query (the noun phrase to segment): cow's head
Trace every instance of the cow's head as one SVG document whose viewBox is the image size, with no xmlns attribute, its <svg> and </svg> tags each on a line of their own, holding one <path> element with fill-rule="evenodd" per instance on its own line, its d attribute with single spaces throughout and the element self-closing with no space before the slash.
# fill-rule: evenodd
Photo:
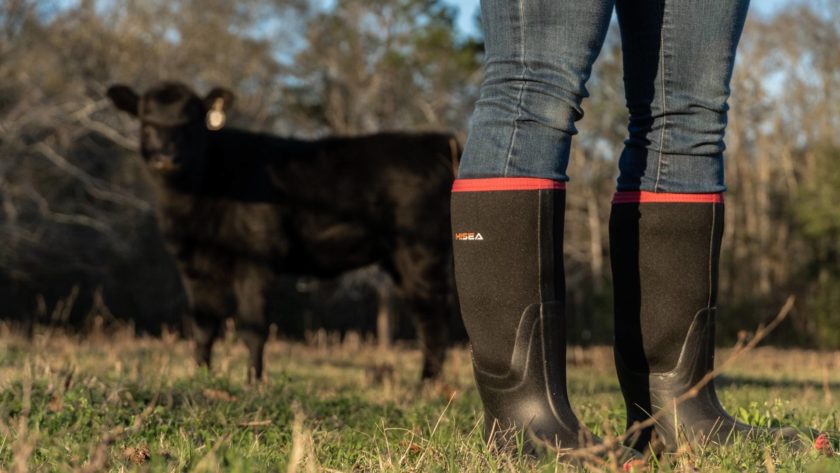
<svg viewBox="0 0 840 473">
<path fill-rule="evenodd" d="M 233 101 L 233 93 L 225 89 L 215 88 L 202 99 L 185 84 L 174 82 L 163 82 L 149 89 L 141 97 L 130 87 L 123 85 L 113 85 L 108 89 L 107 94 L 117 108 L 139 118 L 141 125 L 141 136 L 140 141 L 142 157 L 153 170 L 164 175 L 173 175 L 193 172 L 201 166 L 201 161 L 206 151 L 209 132 L 220 129 L 224 124 L 224 112 Z"/>
</svg>

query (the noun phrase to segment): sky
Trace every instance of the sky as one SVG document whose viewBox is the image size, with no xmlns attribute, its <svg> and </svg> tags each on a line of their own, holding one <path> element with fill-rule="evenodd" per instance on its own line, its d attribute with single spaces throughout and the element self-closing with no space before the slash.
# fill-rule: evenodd
<svg viewBox="0 0 840 473">
<path fill-rule="evenodd" d="M 444 0 L 448 3 L 458 7 L 458 13 L 457 26 L 460 31 L 468 35 L 475 35 L 477 31 L 476 18 L 478 11 L 480 0 Z"/>
<path fill-rule="evenodd" d="M 475 19 L 479 6 L 480 0 L 445 0 L 445 2 L 458 7 L 458 14 L 457 25 L 459 30 L 463 33 L 469 35 L 473 35 L 477 34 L 477 27 Z M 798 0 L 752 0 L 750 6 L 752 13 L 768 14 L 787 4 L 793 3 Z M 593 1 L 591 0 L 572 0 L 575 1 Z"/>
<path fill-rule="evenodd" d="M 470 35 L 477 35 L 478 29 L 476 22 L 476 18 L 479 8 L 480 0 L 443 0 L 449 4 L 458 7 L 457 27 L 463 34 Z M 753 13 L 768 14 L 787 4 L 795 3 L 802 0 L 752 0 L 750 7 Z M 77 4 L 79 0 L 55 0 L 57 5 L 66 7 Z M 309 0 L 314 3 L 318 3 L 327 8 L 337 0 Z M 575 1 L 594 1 L 592 0 L 572 0 Z"/>
</svg>

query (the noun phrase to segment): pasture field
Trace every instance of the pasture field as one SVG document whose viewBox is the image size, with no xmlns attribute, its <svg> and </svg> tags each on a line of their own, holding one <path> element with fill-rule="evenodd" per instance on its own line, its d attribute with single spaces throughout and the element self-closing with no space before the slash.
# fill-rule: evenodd
<svg viewBox="0 0 840 473">
<path fill-rule="evenodd" d="M 41 329 L 32 344 L 6 332 L 0 333 L 0 470 L 9 471 L 532 471 L 616 470 L 610 463 L 577 465 L 550 457 L 539 461 L 490 453 L 482 441 L 480 403 L 472 383 L 468 351 L 456 347 L 448 357 L 444 381 L 431 386 L 418 385 L 420 354 L 409 347 L 383 349 L 352 336 L 340 343 L 328 336 L 309 344 L 272 340 L 267 347 L 267 381 L 251 387 L 245 381 L 246 349 L 228 337 L 216 346 L 213 371 L 196 368 L 190 358 L 190 343 L 168 335 L 158 339 L 133 336 L 130 332 L 77 338 Z M 741 419 L 760 425 L 784 424 L 840 431 L 840 354 L 760 348 L 738 361 L 719 383 L 722 403 Z M 840 457 L 829 457 L 813 451 L 799 452 L 765 439 L 724 448 L 708 447 L 686 448 L 649 468 L 656 471 L 840 471 Z M 589 428 L 603 436 L 618 435 L 624 427 L 624 411 L 608 347 L 569 350 L 570 393 L 575 410 Z M 726 358 L 728 350 L 719 350 L 718 360 Z"/>
</svg>

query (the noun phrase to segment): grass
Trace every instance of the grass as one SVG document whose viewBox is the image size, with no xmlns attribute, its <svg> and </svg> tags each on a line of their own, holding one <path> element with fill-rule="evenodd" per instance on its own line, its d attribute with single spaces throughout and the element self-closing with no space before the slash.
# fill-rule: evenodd
<svg viewBox="0 0 840 473">
<path fill-rule="evenodd" d="M 255 387 L 245 383 L 246 349 L 228 337 L 216 346 L 213 371 L 198 369 L 190 360 L 190 343 L 166 336 L 160 339 L 135 337 L 129 332 L 80 338 L 42 330 L 31 343 L 0 331 L 0 471 L 571 471 L 582 468 L 552 457 L 538 460 L 489 453 L 481 437 L 481 406 L 472 382 L 468 353 L 463 347 L 450 352 L 444 381 L 433 386 L 418 384 L 420 353 L 404 346 L 384 351 L 353 337 L 343 343 L 302 344 L 273 340 L 267 348 L 268 380 Z M 723 404 L 742 419 L 760 425 L 789 425 L 840 431 L 840 354 L 760 348 L 739 361 L 718 384 Z M 655 471 L 840 471 L 840 458 L 793 450 L 765 439 L 724 448 L 688 447 L 652 466 Z M 600 435 L 619 435 L 624 429 L 624 410 L 608 348 L 589 348 L 569 350 L 569 384 L 573 407 L 586 425 Z M 590 464 L 586 468 L 610 471 L 614 466 Z"/>
</svg>

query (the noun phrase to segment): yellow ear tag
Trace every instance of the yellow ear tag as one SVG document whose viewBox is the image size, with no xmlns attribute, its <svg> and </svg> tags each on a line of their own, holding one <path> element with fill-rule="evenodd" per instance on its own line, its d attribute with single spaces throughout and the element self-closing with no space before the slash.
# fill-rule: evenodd
<svg viewBox="0 0 840 473">
<path fill-rule="evenodd" d="M 209 130 L 215 131 L 221 129 L 224 125 L 226 120 L 226 116 L 223 110 L 224 106 L 224 100 L 221 98 L 216 98 L 206 116 L 206 125 Z"/>
</svg>

